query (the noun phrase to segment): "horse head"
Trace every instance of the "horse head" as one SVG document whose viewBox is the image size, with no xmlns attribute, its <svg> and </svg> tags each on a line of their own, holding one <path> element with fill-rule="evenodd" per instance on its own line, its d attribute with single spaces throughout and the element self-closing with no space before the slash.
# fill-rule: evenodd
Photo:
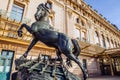
<svg viewBox="0 0 120 80">
<path fill-rule="evenodd" d="M 44 3 L 40 4 L 37 8 L 37 10 L 35 14 L 35 18 L 38 22 L 39 21 L 43 18 L 48 16 L 49 10 L 48 6 L 47 8 L 47 3 L 43 4 Z"/>
</svg>

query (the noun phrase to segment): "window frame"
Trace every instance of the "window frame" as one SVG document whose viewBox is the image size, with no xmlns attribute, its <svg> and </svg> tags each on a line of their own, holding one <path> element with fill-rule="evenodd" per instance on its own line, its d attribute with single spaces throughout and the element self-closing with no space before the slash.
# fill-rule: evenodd
<svg viewBox="0 0 120 80">
<path fill-rule="evenodd" d="M 83 67 L 83 68 L 87 70 L 87 59 L 82 59 Z"/>
<path fill-rule="evenodd" d="M 104 35 L 102 33 L 101 37 L 102 35 L 102 46 L 106 48 L 106 44 Z"/>
<path fill-rule="evenodd" d="M 95 36 L 94 34 L 95 42 L 95 44 L 99 44 L 100 43 L 99 40 L 99 34 L 96 30 L 95 32 Z M 96 39 L 97 39 L 97 40 L 96 41 Z"/>
<path fill-rule="evenodd" d="M 19 22 L 21 22 L 23 20 L 24 14 L 25 13 L 25 5 L 24 4 L 19 3 L 15 1 L 12 5 L 11 14 L 10 14 L 10 18 Z M 14 17 L 15 15 L 14 14 L 19 15 L 20 16 L 20 19 L 17 19 L 16 17 Z M 14 11 L 13 7 L 17 9 Z M 13 14 L 13 13 L 15 13 Z M 19 10 L 18 10 L 19 9 Z M 14 16 L 13 15 L 14 15 Z"/>
</svg>

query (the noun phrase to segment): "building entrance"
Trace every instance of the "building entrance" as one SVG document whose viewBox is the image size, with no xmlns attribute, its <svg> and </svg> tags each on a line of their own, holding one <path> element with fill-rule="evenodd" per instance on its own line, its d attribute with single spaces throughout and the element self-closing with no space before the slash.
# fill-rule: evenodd
<svg viewBox="0 0 120 80">
<path fill-rule="evenodd" d="M 103 65 L 103 73 L 101 74 L 106 75 L 111 75 L 111 72 L 110 65 Z"/>
<path fill-rule="evenodd" d="M 120 75 L 120 55 L 119 57 L 115 57 L 112 59 L 114 72 L 115 75 Z"/>
<path fill-rule="evenodd" d="M 101 72 L 102 75 L 111 75 L 111 69 L 109 64 L 109 60 L 105 58 L 101 58 L 100 60 L 99 58 Z"/>
<path fill-rule="evenodd" d="M 103 57 L 102 58 L 99 58 L 100 68 L 101 69 L 101 73 L 102 75 L 112 75 L 113 74 L 113 75 L 120 75 L 120 56 L 116 56 L 116 57 L 115 56 L 113 57 L 113 56 L 110 56 L 110 59 L 107 59 L 107 58 Z M 110 64 L 112 64 L 110 65 Z M 112 69 L 112 70 L 111 70 Z M 112 71 L 112 72 L 111 72 Z"/>
</svg>

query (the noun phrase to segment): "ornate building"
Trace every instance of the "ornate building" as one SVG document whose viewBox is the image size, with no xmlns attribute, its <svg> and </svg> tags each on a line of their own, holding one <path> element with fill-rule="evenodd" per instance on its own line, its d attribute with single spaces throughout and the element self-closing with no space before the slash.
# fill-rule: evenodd
<svg viewBox="0 0 120 80">
<path fill-rule="evenodd" d="M 8 80 L 10 77 L 11 73 L 15 71 L 15 69 L 14 60 L 19 57 L 24 53 L 32 38 L 31 34 L 29 34 L 24 28 L 24 34 L 22 38 L 18 38 L 16 30 L 17 31 L 19 27 L 22 23 L 25 23 L 29 25 L 35 21 L 34 16 L 37 6 L 41 3 L 49 2 L 50 12 L 49 16 L 50 24 L 58 31 L 64 33 L 70 37 L 73 38 L 77 38 L 79 42 L 81 48 L 81 52 L 80 59 L 82 64 L 83 62 L 83 67 L 87 69 L 87 71 L 89 74 L 89 76 L 96 75 L 102 75 L 100 74 L 107 75 L 120 75 L 120 31 L 113 25 L 102 16 L 92 9 L 91 6 L 87 5 L 83 0 L 5 0 L 7 1 L 1 0 L 0 3 L 0 79 L 4 74 L 4 80 Z M 28 57 L 29 59 L 32 55 L 32 59 L 38 56 L 38 54 L 44 54 L 52 56 L 50 57 L 55 57 L 55 50 L 56 49 L 45 46 L 43 43 L 39 42 L 30 52 L 29 56 Z M 68 68 L 70 71 L 75 73 L 80 76 L 82 74 L 78 66 L 74 63 L 72 68 Z"/>
</svg>

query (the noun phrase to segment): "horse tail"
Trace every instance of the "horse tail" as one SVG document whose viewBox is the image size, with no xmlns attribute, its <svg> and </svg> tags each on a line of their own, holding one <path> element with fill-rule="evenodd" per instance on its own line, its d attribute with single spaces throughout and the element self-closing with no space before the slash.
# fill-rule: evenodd
<svg viewBox="0 0 120 80">
<path fill-rule="evenodd" d="M 80 47 L 77 40 L 75 39 L 71 39 L 72 42 L 74 46 L 73 50 L 73 54 L 77 57 L 78 57 L 81 51 Z"/>
</svg>

